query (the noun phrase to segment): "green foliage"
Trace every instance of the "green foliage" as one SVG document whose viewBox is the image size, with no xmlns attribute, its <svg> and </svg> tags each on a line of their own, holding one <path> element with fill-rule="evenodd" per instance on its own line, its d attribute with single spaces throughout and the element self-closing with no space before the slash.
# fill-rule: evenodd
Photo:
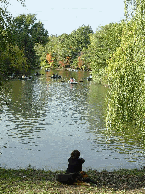
<svg viewBox="0 0 145 194">
<path fill-rule="evenodd" d="M 88 46 L 91 42 L 90 41 L 90 34 L 93 34 L 93 32 L 90 26 L 84 26 L 83 24 L 83 26 L 72 32 L 70 37 L 71 39 L 71 44 L 74 55 L 74 56 L 80 54 L 83 48 L 88 48 Z"/>
<path fill-rule="evenodd" d="M 32 37 L 32 39 L 34 43 L 38 43 L 42 45 L 45 45 L 48 41 L 48 31 L 44 29 L 44 24 L 43 26 L 42 22 L 39 21 L 38 23 L 34 23 L 34 24 L 31 28 L 31 33 L 30 33 Z"/>
<path fill-rule="evenodd" d="M 110 86 L 110 92 L 108 98 L 108 108 L 107 123 L 107 127 L 120 131 L 126 132 L 132 129 L 135 136 L 138 134 L 142 140 L 145 136 L 144 134 L 145 124 L 144 120 L 145 112 L 145 101 L 144 103 L 145 95 L 145 87 L 144 78 L 145 60 L 144 53 L 145 51 L 144 32 L 145 17 L 143 14 L 142 9 L 144 9 L 144 4 L 142 0 L 142 3 L 137 7 L 136 12 L 134 16 L 130 21 L 126 21 L 126 23 L 123 28 L 123 31 L 121 39 L 121 44 L 108 62 L 107 75 L 108 73 L 108 83 Z"/>
<path fill-rule="evenodd" d="M 93 32 L 90 26 L 84 26 L 83 24 L 83 26 L 74 31 L 70 34 L 65 34 L 65 33 L 57 37 L 58 36 L 49 36 L 50 40 L 47 44 L 45 48 L 46 53 L 47 53 L 51 54 L 53 61 L 53 66 L 57 66 L 58 65 L 60 61 L 64 64 L 69 64 L 70 66 L 74 66 L 74 64 L 77 68 L 78 64 L 78 58 L 80 55 L 83 48 L 88 48 L 88 46 L 90 43 L 90 34 L 94 33 Z"/>
<path fill-rule="evenodd" d="M 123 21 L 120 23 L 111 23 L 107 25 L 99 27 L 95 34 L 91 34 L 90 36 L 90 40 L 91 44 L 88 47 L 88 49 L 83 49 L 82 54 L 83 52 L 82 59 L 84 61 L 85 66 L 90 66 L 93 72 L 93 78 L 100 82 L 105 75 L 104 72 L 104 70 L 107 65 L 106 60 L 109 59 L 110 55 L 112 55 L 120 44 L 121 39 L 120 38 L 122 31 L 122 24 L 125 21 Z M 103 71 L 103 76 L 102 74 Z"/>
<path fill-rule="evenodd" d="M 0 41 L 1 39 L 0 44 L 0 52 L 4 51 L 7 45 L 7 43 L 10 43 L 11 41 L 10 31 L 9 24 L 11 23 L 11 19 L 10 14 L 5 10 L 7 9 L 0 8 Z"/>
<path fill-rule="evenodd" d="M 45 30 L 42 23 L 40 22 L 36 23 L 36 19 L 35 15 L 30 15 L 32 14 L 25 15 L 23 14 L 13 19 L 13 23 L 12 28 L 13 36 L 14 40 L 20 49 L 24 49 L 24 53 L 27 60 L 27 63 L 29 68 L 33 68 L 37 67 L 37 62 L 36 64 L 37 58 L 34 47 L 36 42 L 37 43 L 44 45 L 45 45 L 48 40 L 47 31 L 48 30 Z"/>
<path fill-rule="evenodd" d="M 14 72 L 16 73 L 22 71 L 20 72 L 24 72 L 28 70 L 27 69 L 26 59 L 24 55 L 23 51 L 21 51 L 18 47 L 18 46 L 13 45 L 9 44 L 9 46 L 8 44 L 5 50 L 5 52 L 2 52 L 1 55 L 0 67 L 0 71 L 2 75 L 8 75 L 11 71 L 11 73 Z"/>
<path fill-rule="evenodd" d="M 0 54 L 1 58 L 0 65 L 0 82 L 2 77 L 4 77 L 10 73 L 17 72 L 15 73 L 21 72 L 25 73 L 28 69 L 37 67 L 39 59 L 35 52 L 34 47 L 35 44 L 38 43 L 44 45 L 47 43 L 48 39 L 48 34 L 47 30 L 45 30 L 42 23 L 40 22 L 36 23 L 36 19 L 35 15 L 21 15 L 15 18 L 13 18 L 11 14 L 9 12 L 8 13 L 6 8 L 9 3 L 9 1 L 5 0 L 1 0 L 0 17 Z M 19 0 L 23 6 L 24 6 L 24 0 Z"/>
<path fill-rule="evenodd" d="M 8 0 L 0 0 L 0 2 L 6 4 L 6 5 L 10 3 Z M 24 7 L 24 4 L 25 0 L 16 0 L 19 1 Z"/>
<path fill-rule="evenodd" d="M 42 45 L 38 43 L 36 43 L 34 47 L 35 51 L 37 57 L 38 56 L 36 60 L 36 64 L 38 64 L 39 66 L 39 63 L 41 67 L 44 67 L 46 64 L 46 56 L 45 47 Z"/>
<path fill-rule="evenodd" d="M 3 78 L 10 73 L 24 70 L 24 72 L 27 68 L 27 65 L 25 68 L 24 65 L 26 65 L 26 59 L 25 59 L 23 51 L 18 48 L 15 43 L 12 37 L 12 35 L 10 27 L 12 21 L 11 20 L 10 14 L 4 9 L 0 8 L 0 39 L 1 37 L 0 46 L 0 53 L 1 57 L 0 64 L 0 77 Z"/>
<path fill-rule="evenodd" d="M 57 39 L 57 44 L 58 42 L 57 48 L 58 49 L 54 51 L 54 53 L 58 53 L 54 55 L 56 56 L 58 61 L 64 61 L 64 63 L 66 63 L 67 57 L 68 56 L 72 55 L 71 54 L 70 47 L 70 39 L 69 35 L 64 33 L 65 34 L 60 35 Z"/>
</svg>

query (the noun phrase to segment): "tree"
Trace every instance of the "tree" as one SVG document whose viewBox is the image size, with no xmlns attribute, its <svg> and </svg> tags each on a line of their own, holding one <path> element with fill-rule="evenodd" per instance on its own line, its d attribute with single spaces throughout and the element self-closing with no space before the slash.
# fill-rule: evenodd
<svg viewBox="0 0 145 194">
<path fill-rule="evenodd" d="M 83 26 L 74 31 L 70 34 L 67 34 L 65 33 L 57 37 L 58 36 L 53 36 L 49 37 L 50 41 L 47 43 L 45 51 L 47 55 L 48 54 L 51 55 L 51 61 L 53 61 L 51 65 L 56 66 L 59 64 L 62 66 L 64 66 L 68 65 L 78 67 L 78 62 L 79 64 L 78 58 L 81 54 L 81 50 L 82 52 L 83 48 L 87 48 L 90 43 L 90 34 L 94 33 L 93 32 L 90 26 L 84 26 L 83 24 Z"/>
<path fill-rule="evenodd" d="M 26 72 L 27 70 L 27 68 L 26 59 L 22 50 L 20 50 L 18 46 L 12 44 L 8 44 L 5 50 L 5 52 L 2 52 L 1 55 L 1 59 L 0 63 L 1 69 L 1 74 L 5 76 L 5 75 L 9 75 L 10 72 L 12 75 L 12 71 L 13 73 Z"/>
<path fill-rule="evenodd" d="M 107 25 L 99 27 L 97 30 L 94 34 L 90 34 L 90 44 L 88 44 L 88 48 L 84 47 L 82 51 L 82 53 L 83 53 L 81 57 L 84 62 L 84 68 L 87 67 L 91 67 L 93 75 L 93 79 L 94 79 L 99 82 L 102 82 L 104 78 L 105 74 L 105 69 L 107 65 L 106 59 L 107 61 L 111 55 L 115 52 L 117 47 L 119 46 L 121 41 L 122 25 L 123 21 L 120 23 L 111 23 Z"/>
<path fill-rule="evenodd" d="M 18 71 L 19 67 L 20 69 L 24 69 L 22 68 L 26 61 L 25 60 L 23 53 L 23 51 L 18 48 L 15 43 L 12 37 L 11 28 L 10 30 L 11 19 L 10 14 L 5 10 L 1 8 L 0 9 L 0 40 L 1 38 L 0 45 L 0 54 L 1 58 L 0 63 L 0 79 L 5 77 L 6 76 L 10 73 Z M 13 60 L 16 59 L 18 60 Z"/>
<path fill-rule="evenodd" d="M 55 67 L 58 65 L 58 50 L 59 44 L 58 40 L 59 41 L 57 36 L 53 35 L 49 37 L 49 41 L 46 45 L 44 51 L 45 49 L 44 53 L 45 51 L 45 60 L 47 55 L 48 56 L 49 55 L 51 59 L 52 60 L 49 60 L 47 61 L 52 68 L 52 66 Z"/>
<path fill-rule="evenodd" d="M 0 0 L 0 2 L 6 4 L 6 5 L 10 3 L 8 0 Z M 24 5 L 25 0 L 16 0 L 19 1 L 24 7 L 25 3 Z"/>
<path fill-rule="evenodd" d="M 28 67 L 31 68 L 35 68 L 36 66 L 36 62 L 37 58 L 36 53 L 34 47 L 36 43 L 38 43 L 44 45 L 45 45 L 48 40 L 48 34 L 47 30 L 45 30 L 42 23 L 40 22 L 36 23 L 36 16 L 31 14 L 25 15 L 23 14 L 13 19 L 12 29 L 14 41 L 15 41 L 19 48 L 24 50 L 24 53 L 27 60 Z"/>
<path fill-rule="evenodd" d="M 13 72 L 15 67 L 16 67 L 16 69 L 21 66 L 21 63 L 25 64 L 25 59 L 23 56 L 23 51 L 22 51 L 16 46 L 14 41 L 13 40 L 11 31 L 10 26 L 12 21 L 11 17 L 12 18 L 11 14 L 8 12 L 7 11 L 7 7 L 6 7 L 9 3 L 9 1 L 5 0 L 0 0 L 1 5 L 0 12 L 0 50 L 0 54 L 1 58 L 0 63 L 0 80 L 7 75 L 8 75 L 9 71 Z M 14 65 L 13 60 L 15 57 L 16 59 L 18 55 L 20 57 Z M 24 2 L 23 0 L 18 0 L 23 4 L 24 6 Z M 19 62 L 19 64 L 16 63 Z"/>
<path fill-rule="evenodd" d="M 44 46 L 45 46 L 48 41 L 48 31 L 44 29 L 44 24 L 43 26 L 42 22 L 39 21 L 38 23 L 34 23 L 34 25 L 32 25 L 30 33 L 32 37 L 32 39 L 34 43 L 38 43 Z"/>
<path fill-rule="evenodd" d="M 118 47 L 116 51 L 108 62 L 107 75 L 108 73 L 108 82 L 110 86 L 110 92 L 108 98 L 108 106 L 107 123 L 107 127 L 113 129 L 124 132 L 133 129 L 133 133 L 137 136 L 140 136 L 142 140 L 144 137 L 144 130 L 145 102 L 144 104 L 145 94 L 144 72 L 145 66 L 145 46 L 144 35 L 145 15 L 143 14 L 145 10 L 145 4 L 144 0 L 136 0 L 136 9 L 134 15 L 131 20 L 127 19 L 124 25 L 122 34 L 120 47 Z"/>
<path fill-rule="evenodd" d="M 71 34 L 71 44 L 72 56 L 73 56 L 72 58 L 73 60 L 79 57 L 80 56 L 83 49 L 88 49 L 88 45 L 89 46 L 91 42 L 90 41 L 90 35 L 93 34 L 93 31 L 91 27 L 90 26 L 86 26 L 82 25 L 82 26 L 78 28 L 79 29 L 73 31 Z"/>
</svg>

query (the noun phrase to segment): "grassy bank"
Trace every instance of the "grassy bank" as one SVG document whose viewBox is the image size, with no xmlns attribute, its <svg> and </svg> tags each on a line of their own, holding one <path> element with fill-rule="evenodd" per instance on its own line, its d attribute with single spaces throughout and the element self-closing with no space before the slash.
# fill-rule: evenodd
<svg viewBox="0 0 145 194">
<path fill-rule="evenodd" d="M 122 170 L 111 172 L 104 171 L 100 172 L 93 170 L 88 170 L 87 173 L 89 177 L 97 182 L 97 185 L 89 184 L 91 185 L 67 185 L 59 183 L 55 179 L 55 175 L 60 173 L 64 173 L 64 171 L 58 171 L 54 172 L 50 171 L 38 170 L 31 168 L 15 170 L 11 169 L 6 169 L 0 168 L 0 193 L 31 193 L 29 194 L 36 193 L 137 193 L 137 194 L 141 193 L 145 193 L 145 169 L 139 170 L 136 169 L 132 170 Z"/>
</svg>

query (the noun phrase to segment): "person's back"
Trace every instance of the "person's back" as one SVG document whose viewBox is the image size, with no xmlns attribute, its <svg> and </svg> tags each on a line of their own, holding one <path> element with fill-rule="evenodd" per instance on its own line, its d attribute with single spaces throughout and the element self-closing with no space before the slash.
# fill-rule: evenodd
<svg viewBox="0 0 145 194">
<path fill-rule="evenodd" d="M 82 171 L 82 164 L 86 161 L 82 158 L 75 158 L 71 157 L 68 159 L 69 165 L 68 163 L 67 173 L 77 173 L 81 171 Z"/>
<path fill-rule="evenodd" d="M 65 172 L 70 173 L 77 173 L 81 171 L 82 171 L 82 164 L 86 161 L 82 158 L 79 158 L 80 154 L 81 153 L 77 150 L 74 150 L 71 154 L 71 156 L 68 160 L 69 164 L 68 165 L 67 171 Z"/>
<path fill-rule="evenodd" d="M 75 150 L 71 153 L 71 157 L 68 159 L 69 165 L 68 163 L 68 167 L 65 174 L 59 174 L 56 176 L 56 180 L 60 182 L 68 184 L 72 184 L 76 181 L 82 181 L 82 180 L 89 183 L 90 182 L 94 183 L 95 185 L 96 183 L 96 182 L 90 179 L 87 174 L 83 171 L 82 170 L 82 164 L 86 161 L 82 158 L 79 158 L 80 154 L 81 153 L 77 150 Z"/>
</svg>

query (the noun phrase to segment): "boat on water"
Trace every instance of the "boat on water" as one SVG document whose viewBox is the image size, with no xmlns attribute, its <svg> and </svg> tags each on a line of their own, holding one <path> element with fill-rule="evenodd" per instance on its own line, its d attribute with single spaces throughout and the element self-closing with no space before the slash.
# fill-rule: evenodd
<svg viewBox="0 0 145 194">
<path fill-rule="evenodd" d="M 37 72 L 33 75 L 36 76 L 40 76 L 41 74 Z"/>
<path fill-rule="evenodd" d="M 92 81 L 92 74 L 88 77 L 87 78 L 88 81 Z"/>
<path fill-rule="evenodd" d="M 70 84 L 77 84 L 79 82 L 77 82 L 73 81 L 75 82 L 70 82 Z"/>
<path fill-rule="evenodd" d="M 68 82 L 71 84 L 77 84 L 78 82 L 77 83 L 73 77 L 72 76 Z"/>
<path fill-rule="evenodd" d="M 51 77 L 51 78 L 56 79 L 61 79 L 61 76 L 57 74 L 53 74 Z"/>
<path fill-rule="evenodd" d="M 49 72 L 51 70 L 47 68 L 46 67 L 45 72 Z"/>
<path fill-rule="evenodd" d="M 20 78 L 20 80 L 31 80 L 32 78 L 32 76 L 27 77 L 26 75 L 22 75 Z"/>
</svg>

